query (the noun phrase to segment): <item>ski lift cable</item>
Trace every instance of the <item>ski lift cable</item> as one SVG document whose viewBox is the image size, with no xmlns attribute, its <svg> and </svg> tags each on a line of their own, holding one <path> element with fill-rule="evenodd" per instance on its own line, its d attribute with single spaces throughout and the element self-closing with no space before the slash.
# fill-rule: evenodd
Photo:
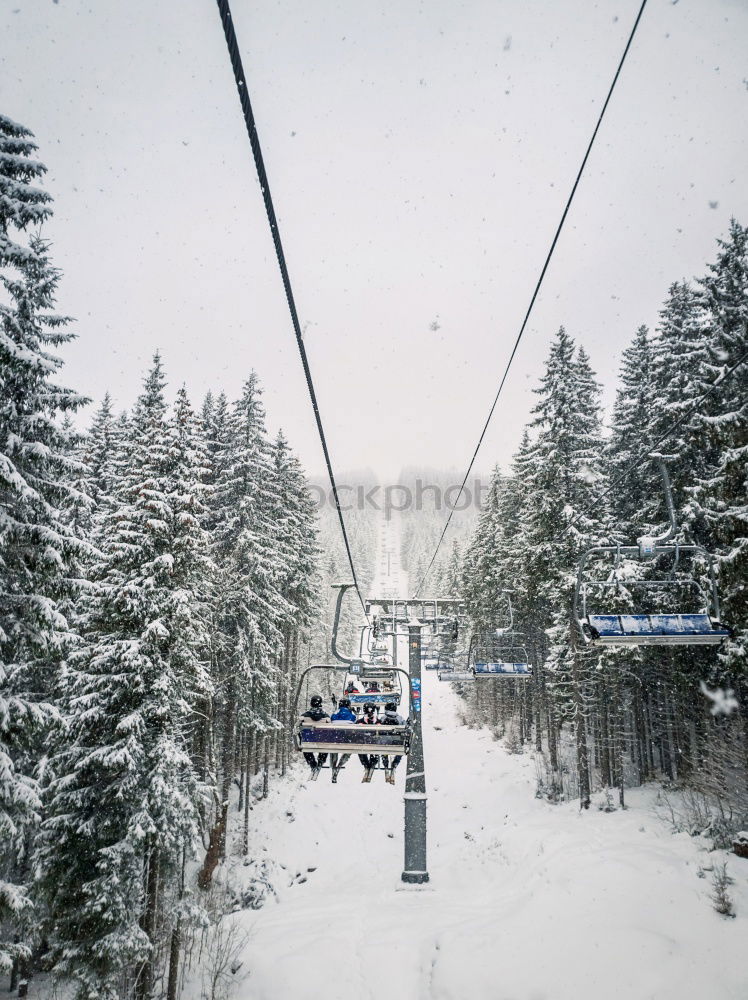
<svg viewBox="0 0 748 1000">
<path fill-rule="evenodd" d="M 288 269 L 261 149 L 258 134 L 228 0 L 217 0 L 220 15 L 238 92 L 276 253 L 295 336 L 304 372 L 326 465 L 354 587 L 365 615 L 369 619 L 357 576 L 326 439 L 306 350 L 304 344 Z"/>
<path fill-rule="evenodd" d="M 466 471 L 456 499 L 451 508 L 435 550 L 429 564 L 420 581 L 415 593 L 417 598 L 433 566 L 482 444 L 497 405 L 520 342 L 524 333 L 554 252 L 605 114 L 633 41 L 648 0 L 643 0 L 640 7 L 593 131 L 540 273 L 518 334 L 515 341 L 494 399 Z"/>
<path fill-rule="evenodd" d="M 676 431 L 700 410 L 702 404 L 716 389 L 720 387 L 744 364 L 748 361 L 748 351 L 745 351 L 732 366 L 724 370 L 687 411 L 664 431 L 655 441 L 649 444 L 647 450 L 639 454 L 605 489 L 593 502 L 581 511 L 566 525 L 564 529 L 551 538 L 548 544 L 552 544 L 562 538 L 568 529 L 579 522 L 583 518 L 595 510 L 606 497 L 619 486 L 626 481 L 631 472 L 652 458 L 652 454 Z"/>
</svg>

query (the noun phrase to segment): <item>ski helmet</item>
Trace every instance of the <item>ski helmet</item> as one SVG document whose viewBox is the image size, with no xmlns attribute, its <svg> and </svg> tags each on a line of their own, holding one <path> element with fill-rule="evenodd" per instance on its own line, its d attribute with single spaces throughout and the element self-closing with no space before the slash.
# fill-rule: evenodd
<svg viewBox="0 0 748 1000">
<path fill-rule="evenodd" d="M 385 705 L 385 711 L 392 712 L 396 712 L 397 707 L 395 703 L 394 702 L 390 702 Z"/>
<path fill-rule="evenodd" d="M 338 706 L 342 708 L 350 708 L 351 703 L 349 698 L 343 698 L 338 701 Z"/>
<path fill-rule="evenodd" d="M 318 695 L 313 695 L 310 700 L 310 706 L 313 708 L 318 708 L 322 707 L 322 697 Z"/>
<path fill-rule="evenodd" d="M 372 703 L 366 703 L 364 706 L 364 712 L 367 714 L 373 714 L 376 710 L 376 705 Z"/>
</svg>

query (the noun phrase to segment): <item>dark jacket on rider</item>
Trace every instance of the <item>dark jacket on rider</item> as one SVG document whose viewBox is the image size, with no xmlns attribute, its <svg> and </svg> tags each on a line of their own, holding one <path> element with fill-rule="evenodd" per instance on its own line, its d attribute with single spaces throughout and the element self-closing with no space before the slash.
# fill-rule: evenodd
<svg viewBox="0 0 748 1000">
<path fill-rule="evenodd" d="M 324 712 L 322 708 L 311 708 L 303 713 L 302 720 L 306 719 L 315 723 L 320 721 L 329 719 L 328 714 Z"/>
<path fill-rule="evenodd" d="M 397 714 L 397 712 L 385 710 L 383 717 L 379 719 L 379 723 L 386 725 L 398 725 L 400 726 L 405 725 L 405 720 Z"/>
</svg>

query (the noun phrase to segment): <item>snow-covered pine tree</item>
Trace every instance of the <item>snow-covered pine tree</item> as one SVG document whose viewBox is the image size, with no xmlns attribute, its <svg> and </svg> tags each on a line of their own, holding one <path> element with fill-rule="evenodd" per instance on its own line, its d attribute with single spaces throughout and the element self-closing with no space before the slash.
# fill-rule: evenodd
<svg viewBox="0 0 748 1000">
<path fill-rule="evenodd" d="M 647 327 L 642 325 L 637 330 L 630 346 L 623 352 L 609 438 L 605 451 L 610 479 L 622 478 L 622 482 L 612 493 L 609 503 L 616 528 L 616 534 L 621 542 L 630 544 L 644 532 L 643 524 L 651 518 L 652 495 L 657 496 L 658 475 L 649 462 L 640 460 L 650 451 L 652 429 L 659 392 L 654 373 L 654 351 Z M 632 471 L 627 471 L 632 464 L 640 461 Z"/>
<path fill-rule="evenodd" d="M 694 491 L 696 510 L 706 521 L 711 538 L 718 548 L 719 575 L 723 619 L 737 629 L 736 639 L 728 643 L 720 659 L 726 674 L 743 692 L 742 705 L 748 692 L 748 509 L 745 502 L 748 492 L 748 319 L 748 229 L 732 219 L 727 239 L 718 241 L 719 252 L 707 275 L 700 283 L 701 299 L 706 312 L 709 382 L 715 382 L 742 359 L 742 364 L 709 399 L 707 410 L 701 421 L 713 460 L 710 469 L 701 473 L 698 488 Z"/>
<path fill-rule="evenodd" d="M 459 544 L 455 538 L 452 543 L 449 557 L 442 580 L 440 594 L 438 595 L 456 599 L 460 597 L 461 585 L 461 578 L 462 558 Z"/>
<path fill-rule="evenodd" d="M 96 509 L 101 509 L 111 495 L 114 487 L 113 464 L 117 450 L 119 433 L 110 394 L 106 392 L 100 406 L 95 414 L 85 440 L 84 458 L 88 471 L 89 492 Z"/>
<path fill-rule="evenodd" d="M 19 233 L 23 233 L 30 227 L 38 227 L 52 215 L 52 195 L 35 185 L 46 172 L 46 167 L 33 157 L 38 148 L 33 139 L 33 132 L 0 113 L 0 259 L 5 267 L 10 262 L 20 268 L 30 255 L 27 245 L 15 242 Z"/>
<path fill-rule="evenodd" d="M 538 393 L 540 398 L 534 409 L 537 436 L 532 449 L 532 473 L 526 484 L 528 495 L 526 514 L 528 551 L 533 552 L 530 573 L 534 575 L 538 605 L 547 608 L 546 628 L 551 648 L 545 666 L 551 678 L 550 690 L 560 708 L 566 708 L 574 726 L 581 803 L 589 806 L 590 784 L 587 730 L 588 658 L 578 647 L 576 632 L 572 622 L 572 601 L 576 563 L 581 551 L 599 529 L 600 511 L 580 516 L 602 491 L 602 448 L 599 402 L 600 392 L 584 350 L 575 351 L 574 343 L 562 326 L 554 340 Z"/>
<path fill-rule="evenodd" d="M 204 680 L 202 667 L 207 643 L 204 612 L 208 585 L 207 542 L 200 524 L 202 458 L 194 447 L 190 411 L 185 396 L 180 396 L 175 420 L 167 421 L 162 364 L 157 355 L 135 408 L 124 459 L 118 460 L 113 501 L 101 511 L 96 538 L 102 554 L 94 575 L 97 588 L 85 606 L 87 648 L 69 659 L 67 683 L 68 738 L 53 760 L 54 771 L 39 857 L 40 881 L 50 916 L 47 932 L 59 975 L 73 981 L 78 999 L 107 1000 L 132 995 L 141 1000 L 150 999 L 164 902 L 172 899 L 184 856 L 193 844 L 198 825 L 199 789 L 189 753 L 189 722 L 192 705 Z"/>
<path fill-rule="evenodd" d="M 237 744 L 242 729 L 252 730 L 267 750 L 267 737 L 276 727 L 277 669 L 275 659 L 284 642 L 280 623 L 291 608 L 279 591 L 283 568 L 276 553 L 272 520 L 272 466 L 258 376 L 253 371 L 244 385 L 242 395 L 229 412 L 223 441 L 217 440 L 214 418 L 212 456 L 215 486 L 209 520 L 212 526 L 212 550 L 217 569 L 214 610 L 213 673 L 218 695 L 213 713 L 219 793 L 209 846 L 198 883 L 207 888 L 225 847 L 229 795 L 237 754 Z"/>
<path fill-rule="evenodd" d="M 703 305 L 699 293 L 685 281 L 671 284 L 660 316 L 653 342 L 652 385 L 655 399 L 648 431 L 649 441 L 656 441 L 667 432 L 667 437 L 657 448 L 657 452 L 665 456 L 673 488 L 673 496 L 677 513 L 682 517 L 688 498 L 687 489 L 694 485 L 694 479 L 708 468 L 712 458 L 698 413 L 673 432 L 669 429 L 684 417 L 693 407 L 711 381 L 708 365 L 708 352 Z M 640 533 L 656 533 L 667 524 L 667 513 L 659 474 L 652 464 L 644 463 L 640 474 L 643 484 L 649 483 L 650 501 L 644 504 L 642 514 L 644 522 Z M 691 529 L 699 537 L 699 527 L 690 515 Z"/>
<path fill-rule="evenodd" d="M 49 701 L 56 684 L 56 665 L 72 638 L 60 604 L 74 592 L 73 558 L 82 548 L 64 517 L 63 506 L 73 501 L 66 479 L 71 467 L 58 417 L 74 410 L 87 400 L 55 382 L 63 363 L 54 351 L 75 336 L 65 329 L 69 321 L 53 312 L 60 273 L 51 264 L 47 246 L 37 234 L 25 241 L 23 231 L 40 225 L 51 214 L 50 195 L 34 185 L 46 168 L 32 157 L 37 148 L 29 131 L 0 114 L 0 283 L 4 294 L 0 309 L 0 844 L 0 927 L 9 931 L 14 943 L 0 940 L 0 969 L 6 969 L 27 953 L 29 849 L 40 806 L 34 773 L 43 753 L 42 730 L 54 711 Z"/>
<path fill-rule="evenodd" d="M 499 585 L 497 570 L 499 555 L 496 549 L 496 534 L 500 527 L 500 498 L 504 486 L 500 470 L 497 465 L 492 472 L 486 497 L 479 516 L 475 531 L 466 552 L 463 562 L 463 592 L 471 620 L 479 627 L 488 628 L 493 626 L 497 610 L 497 592 Z"/>
<path fill-rule="evenodd" d="M 283 432 L 279 431 L 271 450 L 272 480 L 270 516 L 275 536 L 280 572 L 276 585 L 285 601 L 279 624 L 283 637 L 281 653 L 277 716 L 286 733 L 275 732 L 275 761 L 281 772 L 285 770 L 288 746 L 288 735 L 292 721 L 289 714 L 296 683 L 296 672 L 299 644 L 302 636 L 308 637 L 308 630 L 314 617 L 319 611 L 319 581 L 318 564 L 320 553 L 317 540 L 317 512 L 298 459 L 293 454 Z"/>
<path fill-rule="evenodd" d="M 173 414 L 167 426 L 168 450 L 165 467 L 168 489 L 166 495 L 169 511 L 173 558 L 172 577 L 178 585 L 174 591 L 169 609 L 172 638 L 170 649 L 171 662 L 189 697 L 192 707 L 203 707 L 213 690 L 210 668 L 210 605 L 214 588 L 214 565 L 209 555 L 209 537 L 204 525 L 213 488 L 204 482 L 209 473 L 207 451 L 200 424 L 190 404 L 185 387 L 178 389 Z"/>
</svg>

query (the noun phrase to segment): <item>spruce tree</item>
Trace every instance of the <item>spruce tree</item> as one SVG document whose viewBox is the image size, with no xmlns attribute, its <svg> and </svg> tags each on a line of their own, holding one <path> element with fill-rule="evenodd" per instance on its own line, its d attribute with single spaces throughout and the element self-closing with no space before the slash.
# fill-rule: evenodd
<svg viewBox="0 0 748 1000">
<path fill-rule="evenodd" d="M 721 658 L 723 667 L 744 692 L 748 690 L 748 586 L 748 516 L 745 509 L 748 492 L 748 308 L 748 229 L 732 219 L 728 239 L 718 241 L 719 249 L 716 262 L 709 267 L 709 273 L 700 283 L 702 301 L 706 310 L 708 341 L 708 369 L 712 383 L 744 358 L 742 364 L 709 399 L 707 411 L 703 419 L 704 432 L 713 460 L 710 468 L 702 473 L 694 494 L 697 511 L 706 521 L 710 538 L 718 549 L 719 578 L 723 618 L 737 630 L 736 639 L 728 643 Z"/>
<path fill-rule="evenodd" d="M 649 424 L 648 435 L 650 441 L 658 441 L 664 433 L 668 436 L 657 447 L 657 452 L 665 457 L 673 488 L 673 497 L 678 515 L 699 535 L 699 526 L 693 522 L 693 515 L 687 512 L 688 488 L 694 485 L 694 479 L 710 466 L 712 458 L 703 431 L 703 421 L 699 410 L 687 418 L 674 432 L 672 426 L 685 419 L 712 380 L 708 368 L 708 356 L 703 306 L 700 295 L 687 282 L 676 282 L 671 285 L 660 316 L 653 345 L 652 381 L 656 399 Z M 640 474 L 643 483 L 649 483 L 650 501 L 644 504 L 642 533 L 655 533 L 667 526 L 668 520 L 660 477 L 652 463 L 643 462 Z"/>
<path fill-rule="evenodd" d="M 611 426 L 611 434 L 606 445 L 606 456 L 610 478 L 622 480 L 613 492 L 610 501 L 611 511 L 622 542 L 630 544 L 644 532 L 645 518 L 650 518 L 653 487 L 656 481 L 651 465 L 645 458 L 651 448 L 651 436 L 655 408 L 659 393 L 654 373 L 653 346 L 646 326 L 642 325 L 637 330 L 631 345 L 623 352 Z"/>
<path fill-rule="evenodd" d="M 277 704 L 278 672 L 276 658 L 283 644 L 282 620 L 290 611 L 290 606 L 280 592 L 282 569 L 275 547 L 272 519 L 272 465 L 258 376 L 253 371 L 244 385 L 241 397 L 227 414 L 224 426 L 219 426 L 215 409 L 210 448 L 214 491 L 208 520 L 212 527 L 212 552 L 217 568 L 214 602 L 213 672 L 217 695 L 213 709 L 215 720 L 217 801 L 210 842 L 198 881 L 206 889 L 225 849 L 230 789 L 238 744 L 243 728 L 263 736 L 277 728 L 274 714 Z"/>
<path fill-rule="evenodd" d="M 581 651 L 571 610 L 577 558 L 599 530 L 599 512 L 581 515 L 602 491 L 600 473 L 602 449 L 599 407 L 599 390 L 584 350 L 576 351 L 573 341 L 562 327 L 551 347 L 546 372 L 537 391 L 540 399 L 534 410 L 537 435 L 532 452 L 532 474 L 528 482 L 527 530 L 529 547 L 533 554 L 531 571 L 538 582 L 538 602 L 548 609 L 546 630 L 550 647 L 546 666 L 551 676 L 551 692 L 560 708 L 565 709 L 574 725 L 581 803 L 589 806 L 591 788 L 586 705 L 589 681 L 588 656 Z"/>
<path fill-rule="evenodd" d="M 167 898 L 198 829 L 198 787 L 189 753 L 188 726 L 191 708 L 204 680 L 202 666 L 206 642 L 204 611 L 208 581 L 207 542 L 200 524 L 202 460 L 194 445 L 192 416 L 185 396 L 180 393 L 175 418 L 167 420 L 162 364 L 157 355 L 136 406 L 114 489 L 113 502 L 102 510 L 97 537 L 101 555 L 86 608 L 85 649 L 70 658 L 66 679 L 69 722 L 66 744 L 56 756 L 39 860 L 42 884 L 50 914 L 47 933 L 56 958 L 56 973 L 75 982 L 78 998 L 150 997 L 160 900 Z"/>
<path fill-rule="evenodd" d="M 38 234 L 24 240 L 25 230 L 38 226 L 51 215 L 50 195 L 35 186 L 46 168 L 32 157 L 37 148 L 29 131 L 0 114 L 0 283 L 4 295 L 0 307 L 0 843 L 0 926 L 9 930 L 16 943 L 0 942 L 0 968 L 7 968 L 28 952 L 25 917 L 30 911 L 28 850 L 40 807 L 35 771 L 43 752 L 43 728 L 53 718 L 57 663 L 75 638 L 62 611 L 76 588 L 74 556 L 83 550 L 66 518 L 64 508 L 74 502 L 70 484 L 75 463 L 67 456 L 68 441 L 58 419 L 87 401 L 55 380 L 64 362 L 55 352 L 75 336 L 66 329 L 69 320 L 53 312 L 61 272 L 52 266 L 47 245 Z"/>
<path fill-rule="evenodd" d="M 499 510 L 503 483 L 500 470 L 497 465 L 492 472 L 487 493 L 473 537 L 466 552 L 463 567 L 464 593 L 470 617 L 477 626 L 490 629 L 496 612 L 496 591 L 499 585 L 497 570 L 496 534 L 500 527 Z"/>
</svg>

